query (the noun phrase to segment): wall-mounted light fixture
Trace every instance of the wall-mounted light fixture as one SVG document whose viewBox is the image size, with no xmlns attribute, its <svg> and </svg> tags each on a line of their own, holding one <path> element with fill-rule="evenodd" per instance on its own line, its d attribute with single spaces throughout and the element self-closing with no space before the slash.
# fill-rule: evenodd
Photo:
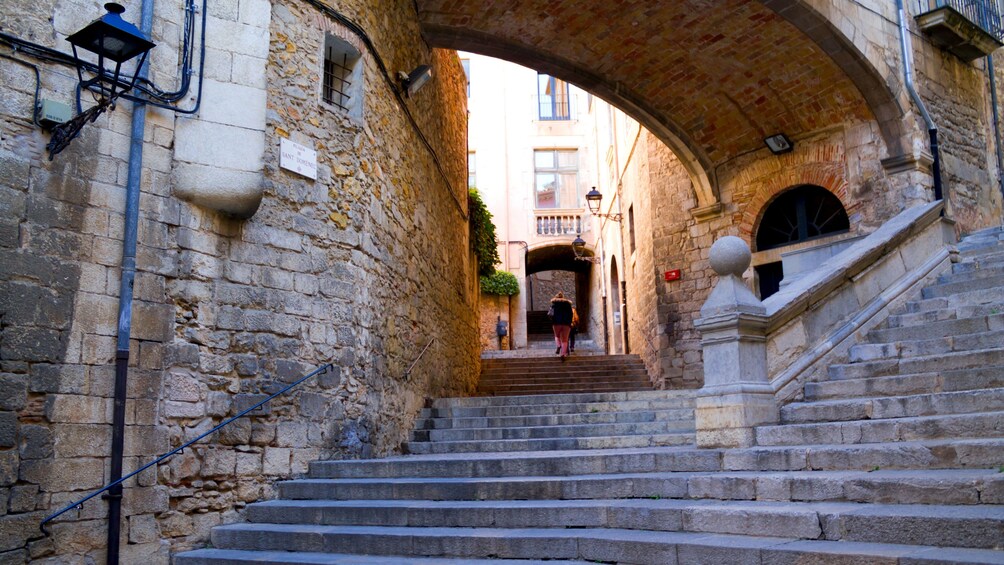
<svg viewBox="0 0 1004 565">
<path fill-rule="evenodd" d="M 764 138 L 764 142 L 773 154 L 777 155 L 793 151 L 793 143 L 783 132 Z"/>
<path fill-rule="evenodd" d="M 127 82 L 121 79 L 121 67 L 123 63 L 141 55 L 137 70 L 144 64 L 149 51 L 155 46 L 138 28 L 121 17 L 125 7 L 111 2 L 104 5 L 108 13 L 66 38 L 72 46 L 81 91 L 89 91 L 97 95 L 99 104 L 79 114 L 74 118 L 54 128 L 52 137 L 47 147 L 51 159 L 71 142 L 87 122 L 92 122 L 110 106 L 113 110 L 116 99 L 133 88 L 137 80 L 138 72 Z M 98 56 L 96 68 L 80 59 L 78 49 L 94 53 Z M 84 79 L 85 72 L 95 74 L 92 78 Z M 106 65 L 106 60 L 114 63 L 113 69 Z"/>
<path fill-rule="evenodd" d="M 398 73 L 398 78 L 401 83 L 401 87 L 407 98 L 419 91 L 432 77 L 432 67 L 429 65 L 420 65 L 409 73 L 406 73 L 402 71 Z"/>
<path fill-rule="evenodd" d="M 585 196 L 589 210 L 595 216 L 609 219 L 616 222 L 622 221 L 622 214 L 618 213 L 612 214 L 606 214 L 598 212 L 601 208 L 602 194 L 594 187 Z"/>
<path fill-rule="evenodd" d="M 579 234 L 573 241 L 572 246 L 575 260 L 585 261 L 597 264 L 602 262 L 602 258 L 593 256 L 588 256 L 584 254 L 586 243 Z"/>
</svg>

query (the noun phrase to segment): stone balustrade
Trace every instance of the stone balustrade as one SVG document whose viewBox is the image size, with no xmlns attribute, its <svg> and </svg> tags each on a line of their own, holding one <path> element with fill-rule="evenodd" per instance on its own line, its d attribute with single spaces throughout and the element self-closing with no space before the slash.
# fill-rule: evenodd
<svg viewBox="0 0 1004 565">
<path fill-rule="evenodd" d="M 950 267 L 955 237 L 953 222 L 941 217 L 942 202 L 935 202 L 905 210 L 869 235 L 761 303 L 740 278 L 750 265 L 751 252 L 745 241 L 732 235 L 719 239 L 710 250 L 710 264 L 720 278 L 703 307 L 695 326 L 701 333 L 705 380 L 696 402 L 697 444 L 703 447 L 730 447 L 754 445 L 754 427 L 777 422 L 779 406 L 799 397 L 806 382 L 826 374 L 826 367 L 845 358 L 850 346 L 883 321 L 897 307 Z"/>
</svg>

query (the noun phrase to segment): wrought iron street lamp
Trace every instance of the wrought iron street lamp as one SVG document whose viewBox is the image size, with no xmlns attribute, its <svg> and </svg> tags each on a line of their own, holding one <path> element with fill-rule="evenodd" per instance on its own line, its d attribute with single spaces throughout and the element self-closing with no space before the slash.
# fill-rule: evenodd
<svg viewBox="0 0 1004 565">
<path fill-rule="evenodd" d="M 622 221 L 622 214 L 619 213 L 611 214 L 600 213 L 602 197 L 602 194 L 594 187 L 585 196 L 589 210 L 595 216 L 609 219 L 616 222 Z"/>
<path fill-rule="evenodd" d="M 108 13 L 66 38 L 72 46 L 81 91 L 89 91 L 98 95 L 97 105 L 82 112 L 72 119 L 54 128 L 47 148 L 50 154 L 50 160 L 73 140 L 87 122 L 92 122 L 108 108 L 114 109 L 115 99 L 134 88 L 139 72 L 134 73 L 130 81 L 121 80 L 121 68 L 123 63 L 141 55 L 136 71 L 143 66 L 149 52 L 154 46 L 135 25 L 125 21 L 121 16 L 125 8 L 117 3 L 108 3 L 104 5 Z M 96 67 L 82 60 L 78 49 L 96 54 L 98 58 Z M 92 78 L 84 79 L 85 71 L 95 74 Z M 113 68 L 108 62 L 114 63 Z"/>
<path fill-rule="evenodd" d="M 575 256 L 575 260 L 585 261 L 597 264 L 603 262 L 601 257 L 588 256 L 584 254 L 586 243 L 579 234 L 577 237 L 573 240 L 572 245 L 573 252 Z"/>
</svg>

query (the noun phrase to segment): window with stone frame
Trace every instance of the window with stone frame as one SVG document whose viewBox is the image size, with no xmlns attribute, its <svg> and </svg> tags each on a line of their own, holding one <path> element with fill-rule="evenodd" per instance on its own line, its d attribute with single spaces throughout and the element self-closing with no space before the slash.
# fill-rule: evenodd
<svg viewBox="0 0 1004 565">
<path fill-rule="evenodd" d="M 580 207 L 580 198 L 578 186 L 578 150 L 534 150 L 535 200 L 535 207 L 539 209 L 574 208 Z"/>
<path fill-rule="evenodd" d="M 343 39 L 329 33 L 325 35 L 322 76 L 321 95 L 323 102 L 353 117 L 362 117 L 363 97 L 362 54 L 356 47 Z"/>
</svg>

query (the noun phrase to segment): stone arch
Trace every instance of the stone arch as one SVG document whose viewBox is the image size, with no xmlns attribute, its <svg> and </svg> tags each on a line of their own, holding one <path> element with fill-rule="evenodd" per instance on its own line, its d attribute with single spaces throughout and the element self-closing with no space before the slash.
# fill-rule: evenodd
<svg viewBox="0 0 1004 565">
<path fill-rule="evenodd" d="M 911 133 L 902 120 L 906 114 L 897 96 L 890 90 L 887 80 L 859 49 L 853 40 L 840 31 L 831 20 L 806 2 L 797 0 L 758 0 L 803 33 L 824 51 L 855 85 L 866 101 L 878 125 L 890 158 L 911 153 Z"/>
<path fill-rule="evenodd" d="M 850 216 L 863 204 L 850 198 L 850 189 L 846 174 L 846 159 L 839 145 L 817 145 L 813 151 L 805 153 L 795 152 L 784 155 L 775 160 L 759 162 L 756 167 L 744 172 L 748 180 L 740 193 L 735 196 L 735 201 L 744 203 L 739 228 L 740 233 L 750 241 L 767 205 L 781 193 L 793 187 L 804 185 L 813 185 L 821 187 L 833 194 L 840 200 Z"/>
<path fill-rule="evenodd" d="M 889 85 L 850 38 L 806 0 L 743 0 L 610 3 L 597 0 L 554 0 L 545 7 L 532 0 L 517 0 L 491 4 L 454 2 L 450 0 L 416 0 L 423 35 L 432 46 L 468 50 L 526 65 L 576 84 L 613 103 L 644 125 L 677 154 L 691 177 L 698 209 L 720 205 L 719 178 L 730 162 L 764 149 L 764 137 L 783 132 L 798 143 L 820 132 L 849 124 L 876 123 L 886 154 L 901 155 L 910 144 L 904 142 L 903 110 Z"/>
</svg>

